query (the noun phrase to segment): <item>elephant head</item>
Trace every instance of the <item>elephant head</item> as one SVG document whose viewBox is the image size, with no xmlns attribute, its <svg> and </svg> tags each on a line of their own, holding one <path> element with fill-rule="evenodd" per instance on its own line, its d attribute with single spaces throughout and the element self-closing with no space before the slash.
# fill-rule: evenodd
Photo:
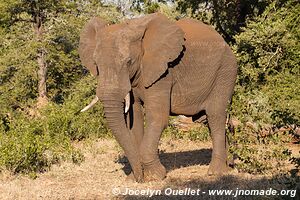
<svg viewBox="0 0 300 200">
<path fill-rule="evenodd" d="M 137 181 L 141 181 L 143 177 L 140 159 L 138 153 L 138 148 L 128 130 L 124 118 L 124 98 L 126 103 L 125 113 L 128 109 L 129 105 L 129 95 L 128 94 L 133 86 L 133 80 L 138 80 L 138 84 L 145 88 L 149 87 L 159 79 L 168 69 L 168 63 L 176 59 L 179 55 L 183 48 L 184 38 L 184 32 L 174 23 L 161 14 L 156 13 L 140 18 L 132 19 L 120 24 L 109 25 L 103 20 L 98 18 L 94 18 L 89 21 L 83 29 L 80 38 L 79 54 L 82 62 L 98 80 L 98 84 L 95 98 L 90 105 L 86 107 L 83 111 L 88 109 L 97 102 L 98 98 L 102 101 L 108 124 L 117 140 L 124 150 L 133 170 L 134 175 Z"/>
</svg>

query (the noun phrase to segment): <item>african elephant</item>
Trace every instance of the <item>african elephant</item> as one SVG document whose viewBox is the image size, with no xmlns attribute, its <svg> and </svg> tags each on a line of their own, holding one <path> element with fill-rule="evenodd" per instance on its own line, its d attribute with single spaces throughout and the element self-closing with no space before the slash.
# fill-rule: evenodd
<svg viewBox="0 0 300 200">
<path fill-rule="evenodd" d="M 102 101 L 107 122 L 115 137 L 123 149 L 128 159 L 132 169 L 131 177 L 138 182 L 163 179 L 166 175 L 166 169 L 161 163 L 158 156 L 158 145 L 161 134 L 168 123 L 169 114 L 178 115 L 195 116 L 204 110 L 207 116 L 212 138 L 213 146 L 212 159 L 208 170 L 208 174 L 221 174 L 228 171 L 225 130 L 226 116 L 226 107 L 232 95 L 237 73 L 237 66 L 236 59 L 230 48 L 219 34 L 211 27 L 201 22 L 190 19 L 182 19 L 176 22 L 170 20 L 162 14 L 156 13 L 139 18 L 131 19 L 119 24 L 110 25 L 100 18 L 92 18 L 85 26 L 80 34 L 79 54 L 83 65 L 87 67 L 92 74 L 97 77 L 98 83 L 94 100 L 86 107 L 82 111 L 89 109 L 100 99 Z"/>
</svg>

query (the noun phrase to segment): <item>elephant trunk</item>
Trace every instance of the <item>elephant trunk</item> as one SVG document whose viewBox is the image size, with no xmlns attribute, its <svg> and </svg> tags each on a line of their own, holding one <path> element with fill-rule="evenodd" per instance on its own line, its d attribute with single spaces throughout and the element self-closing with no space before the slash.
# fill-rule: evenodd
<svg viewBox="0 0 300 200">
<path fill-rule="evenodd" d="M 143 175 L 141 163 L 140 156 L 138 152 L 138 148 L 134 138 L 132 134 L 131 134 L 126 126 L 124 114 L 124 109 L 123 98 L 118 98 L 118 94 L 105 94 L 101 99 L 104 106 L 104 110 L 107 121 L 109 127 L 112 131 L 116 139 L 123 149 L 128 159 L 133 171 L 134 176 L 137 182 L 143 182 Z"/>
</svg>

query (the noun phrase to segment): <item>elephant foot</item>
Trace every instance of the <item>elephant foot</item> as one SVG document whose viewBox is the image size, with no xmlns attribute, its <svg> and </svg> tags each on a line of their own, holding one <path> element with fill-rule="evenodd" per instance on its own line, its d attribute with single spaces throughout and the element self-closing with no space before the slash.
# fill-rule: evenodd
<svg viewBox="0 0 300 200">
<path fill-rule="evenodd" d="M 144 167 L 144 178 L 145 182 L 155 181 L 159 181 L 163 180 L 166 176 L 166 171 L 165 167 L 161 164 L 159 160 L 155 160 L 157 161 L 149 163 L 143 165 Z"/>
<path fill-rule="evenodd" d="M 209 167 L 207 174 L 210 176 L 216 175 L 217 176 L 229 174 L 233 169 L 227 165 L 226 159 L 216 158 L 212 158 L 212 160 Z"/>
<path fill-rule="evenodd" d="M 128 176 L 127 174 L 126 181 L 129 182 L 135 182 L 136 181 L 134 175 L 132 171 Z"/>
<path fill-rule="evenodd" d="M 132 171 L 129 175 L 128 174 L 125 180 L 127 182 L 134 182 L 143 183 L 144 181 L 145 180 L 141 178 L 137 180 L 136 179 L 133 173 Z"/>
</svg>

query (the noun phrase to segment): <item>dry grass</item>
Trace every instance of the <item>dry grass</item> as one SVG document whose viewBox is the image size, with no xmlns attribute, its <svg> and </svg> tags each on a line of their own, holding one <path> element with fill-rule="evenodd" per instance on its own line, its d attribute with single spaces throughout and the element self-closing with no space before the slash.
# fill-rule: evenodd
<svg viewBox="0 0 300 200">
<path fill-rule="evenodd" d="M 115 196 L 111 193 L 113 188 L 118 188 L 123 191 L 127 188 L 134 189 L 155 189 L 162 190 L 166 188 L 188 188 L 201 189 L 201 191 L 207 191 L 210 189 L 267 189 L 271 188 L 278 189 L 284 188 L 284 184 L 287 180 L 281 176 L 261 176 L 239 173 L 221 177 L 208 177 L 206 174 L 211 154 L 211 146 L 210 142 L 206 143 L 200 142 L 163 139 L 160 146 L 162 163 L 163 162 L 169 172 L 167 177 L 164 181 L 139 184 L 131 182 L 126 182 L 126 176 L 124 171 L 128 171 L 126 160 L 122 156 L 122 152 L 116 142 L 113 140 L 104 139 L 90 144 L 78 144 L 77 147 L 83 149 L 85 156 L 85 160 L 81 165 L 77 165 L 70 163 L 64 163 L 52 167 L 50 171 L 40 175 L 34 180 L 24 176 L 12 176 L 8 174 L 2 173 L 0 179 L 0 199 L 63 199 L 143 199 L 146 197 L 122 196 Z M 233 196 L 210 196 L 201 194 L 198 198 L 207 199 L 233 199 Z M 193 199 L 197 197 L 190 197 L 171 197 L 166 195 L 154 197 L 154 199 Z M 269 195 L 266 199 L 273 199 Z M 245 198 L 247 197 L 234 198 L 237 199 Z M 258 199 L 264 199 L 260 196 Z"/>
</svg>

